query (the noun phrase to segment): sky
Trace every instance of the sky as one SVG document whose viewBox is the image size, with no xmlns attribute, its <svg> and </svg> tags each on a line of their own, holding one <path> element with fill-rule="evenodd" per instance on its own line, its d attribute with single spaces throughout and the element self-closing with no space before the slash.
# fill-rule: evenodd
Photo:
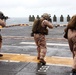
<svg viewBox="0 0 76 75">
<path fill-rule="evenodd" d="M 4 14 L 5 15 L 9 17 L 29 17 L 29 15 L 34 15 L 35 16 L 39 15 L 39 16 L 43 14 L 43 13 L 47 13 L 51 14 L 51 16 L 57 15 L 55 16 L 61 16 L 61 15 L 65 16 L 69 15 L 72 16 L 76 14 L 76 0 L 1 0 L 0 5 L 0 12 L 1 10 Z"/>
</svg>

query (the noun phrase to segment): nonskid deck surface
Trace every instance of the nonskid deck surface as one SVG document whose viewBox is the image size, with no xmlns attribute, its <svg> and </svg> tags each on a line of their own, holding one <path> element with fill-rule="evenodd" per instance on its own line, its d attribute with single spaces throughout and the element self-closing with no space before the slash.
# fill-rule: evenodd
<svg viewBox="0 0 76 75">
<path fill-rule="evenodd" d="M 31 26 L 29 27 L 30 26 L 23 27 L 23 26 L 21 27 L 11 27 L 2 29 L 2 33 L 3 39 L 2 51 L 1 51 L 3 55 L 3 57 L 0 57 L 0 75 L 72 75 L 71 72 L 73 62 L 72 55 L 69 49 L 68 45 L 67 40 L 64 39 L 62 35 L 63 35 L 63 31 L 64 27 L 59 27 L 52 30 L 51 29 L 48 36 L 46 36 L 47 42 L 47 53 L 45 58 L 46 62 L 46 65 L 42 66 L 43 65 L 39 64 L 39 60 L 37 60 L 37 54 L 36 45 L 35 45 L 33 37 L 30 36 L 31 30 Z"/>
</svg>

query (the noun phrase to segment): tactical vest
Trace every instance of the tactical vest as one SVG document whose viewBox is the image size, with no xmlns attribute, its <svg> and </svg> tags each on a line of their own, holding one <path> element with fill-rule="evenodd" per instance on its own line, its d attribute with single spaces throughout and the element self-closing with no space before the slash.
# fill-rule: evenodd
<svg viewBox="0 0 76 75">
<path fill-rule="evenodd" d="M 46 25 L 46 27 L 42 27 L 41 23 L 42 23 L 43 20 L 38 19 L 36 20 L 35 20 L 33 25 L 32 32 L 38 34 L 48 35 L 48 30 Z"/>
</svg>

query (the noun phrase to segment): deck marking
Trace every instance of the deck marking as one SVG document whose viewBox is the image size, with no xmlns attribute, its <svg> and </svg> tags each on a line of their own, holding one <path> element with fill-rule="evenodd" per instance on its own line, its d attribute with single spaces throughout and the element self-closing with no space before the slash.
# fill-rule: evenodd
<svg viewBox="0 0 76 75">
<path fill-rule="evenodd" d="M 28 54 L 20 54 L 6 53 L 2 53 L 3 55 L 3 57 L 0 57 L 0 61 L 13 62 L 31 62 L 38 63 L 39 61 L 38 59 L 37 61 L 37 56 L 32 56 Z M 47 63 L 47 64 L 52 65 L 65 66 L 71 67 L 73 63 L 73 59 L 70 57 L 57 57 L 59 56 L 55 57 L 57 56 L 47 57 L 46 55 L 45 59 Z"/>
<path fill-rule="evenodd" d="M 47 43 L 47 45 L 51 45 L 60 46 L 70 46 L 68 44 L 64 44 L 58 43 Z M 35 45 L 35 42 L 20 42 L 20 44 L 30 44 L 28 45 L 33 44 Z"/>
</svg>

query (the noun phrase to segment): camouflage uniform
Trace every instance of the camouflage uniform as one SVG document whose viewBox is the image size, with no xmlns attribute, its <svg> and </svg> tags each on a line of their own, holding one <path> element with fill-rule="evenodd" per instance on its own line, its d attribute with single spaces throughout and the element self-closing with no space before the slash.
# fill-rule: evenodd
<svg viewBox="0 0 76 75">
<path fill-rule="evenodd" d="M 37 60 L 38 59 L 40 59 L 40 63 L 45 64 L 47 63 L 44 61 L 44 58 L 46 54 L 47 49 L 46 46 L 46 42 L 45 35 L 49 34 L 48 33 L 48 31 L 47 26 L 49 28 L 53 28 L 53 26 L 51 22 L 49 22 L 50 20 L 50 15 L 46 13 L 45 12 L 39 20 L 35 20 L 33 25 L 32 32 L 33 34 L 34 32 L 34 39 L 37 46 L 38 56 Z"/>
<path fill-rule="evenodd" d="M 45 35 L 39 34 L 34 34 L 34 39 L 37 46 L 38 53 L 38 57 L 43 58 L 44 58 L 46 54 L 46 49 L 47 51 L 46 46 L 46 42 Z"/>
<path fill-rule="evenodd" d="M 5 27 L 6 24 L 5 21 L 7 19 L 1 11 L 0 14 L 0 28 Z M 1 28 L 0 31 L 0 50 L 1 52 L 2 43 L 2 39 L 1 32 Z M 1 57 L 4 55 L 0 54 L 0 58 Z"/>
<path fill-rule="evenodd" d="M 71 52 L 72 52 L 74 61 L 73 68 L 76 69 L 76 30 L 73 30 L 69 29 L 68 32 L 68 41 Z"/>
<path fill-rule="evenodd" d="M 4 27 L 5 26 L 5 22 L 4 21 L 0 19 L 0 26 Z M 1 30 L 0 28 L 0 42 L 2 42 Z"/>
</svg>

